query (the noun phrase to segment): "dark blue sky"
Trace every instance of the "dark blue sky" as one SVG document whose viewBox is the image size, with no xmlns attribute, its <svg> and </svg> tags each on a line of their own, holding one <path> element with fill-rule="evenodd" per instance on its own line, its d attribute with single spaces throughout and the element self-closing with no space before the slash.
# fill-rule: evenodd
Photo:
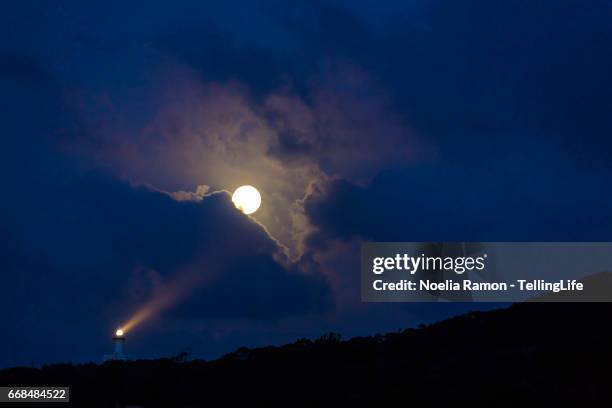
<svg viewBox="0 0 612 408">
<path fill-rule="evenodd" d="M 4 334 L 0 342 L 0 366 L 61 361 L 99 360 L 109 349 L 109 333 L 145 306 L 155 311 L 129 332 L 128 352 L 139 357 L 164 356 L 190 347 L 197 357 L 211 358 L 241 346 L 276 344 L 333 330 L 352 336 L 393 330 L 463 312 L 469 305 L 362 304 L 359 300 L 359 243 L 363 241 L 479 240 L 500 241 L 611 241 L 612 109 L 612 7 L 609 1 L 551 0 L 388 2 L 172 2 L 15 2 L 1 6 L 0 67 L 2 125 L 0 225 L 0 308 Z M 255 184 L 263 194 L 263 207 L 251 219 L 235 210 L 227 193 L 242 184 Z"/>
</svg>

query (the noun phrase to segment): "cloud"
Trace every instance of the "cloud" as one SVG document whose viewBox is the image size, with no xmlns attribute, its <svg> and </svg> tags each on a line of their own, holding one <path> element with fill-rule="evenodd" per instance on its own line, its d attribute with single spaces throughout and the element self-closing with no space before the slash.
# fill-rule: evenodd
<svg viewBox="0 0 612 408">
<path fill-rule="evenodd" d="M 198 185 L 195 191 L 184 191 L 182 190 L 174 192 L 167 193 L 176 200 L 179 201 L 193 201 L 197 202 L 202 200 L 206 196 L 207 196 L 210 190 L 210 186 L 204 185 Z"/>
<path fill-rule="evenodd" d="M 190 69 L 175 66 L 158 94 L 157 109 L 149 121 L 122 126 L 131 118 L 111 116 L 102 128 L 84 126 L 82 136 L 72 141 L 72 149 L 94 158 L 94 163 L 112 167 L 133 183 L 150 185 L 157 189 L 173 192 L 174 197 L 189 198 L 191 186 L 206 185 L 215 190 L 232 190 L 243 184 L 255 185 L 263 195 L 263 205 L 254 217 L 264 225 L 276 239 L 289 248 L 293 259 L 297 259 L 303 252 L 302 238 L 308 230 L 308 222 L 304 217 L 300 202 L 314 182 L 323 183 L 336 176 L 358 181 L 367 180 L 381 167 L 414 160 L 419 155 L 421 146 L 417 137 L 390 108 L 384 92 L 373 78 L 353 64 L 335 63 L 326 66 L 318 76 L 312 78 L 307 97 L 300 96 L 289 84 L 258 98 L 252 97 L 249 86 L 239 83 L 202 82 Z"/>
<path fill-rule="evenodd" d="M 308 246 L 324 250 L 331 240 L 348 241 L 354 238 L 376 241 L 576 241 L 610 240 L 610 226 L 604 209 L 611 198 L 608 190 L 602 188 L 609 174 L 587 169 L 567 169 L 564 159 L 549 159 L 546 169 L 540 166 L 542 150 L 520 151 L 494 163 L 485 170 L 478 163 L 471 166 L 415 166 L 399 170 L 382 172 L 367 185 L 357 185 L 345 180 L 334 181 L 325 188 L 316 189 L 304 201 L 305 212 L 314 227 L 313 232 L 307 239 Z"/>
<path fill-rule="evenodd" d="M 51 73 L 47 71 L 45 66 L 42 62 L 30 55 L 24 54 L 0 54 L 0 78 L 4 79 L 7 78 L 17 81 L 27 86 L 32 86 L 44 89 L 51 88 L 57 85 L 55 77 Z"/>
<path fill-rule="evenodd" d="M 610 12 L 609 2 L 602 0 L 585 3 L 579 0 L 533 1 L 492 2 L 485 0 L 476 0 L 460 3 L 448 0 L 423 5 L 424 12 L 414 14 L 408 11 L 387 22 L 384 39 L 367 58 L 380 61 L 376 66 L 382 81 L 395 89 L 396 102 L 402 111 L 409 113 L 412 127 L 439 141 L 442 156 L 462 161 L 481 159 L 498 150 L 519 142 L 529 144 L 534 133 L 538 133 L 538 139 L 560 143 L 558 148 L 570 153 L 573 160 L 606 166 L 610 164 L 610 122 L 605 115 L 612 103 L 612 84 L 608 73 L 612 67 L 612 58 L 607 50 L 612 42 L 612 26 L 608 23 Z"/>
</svg>

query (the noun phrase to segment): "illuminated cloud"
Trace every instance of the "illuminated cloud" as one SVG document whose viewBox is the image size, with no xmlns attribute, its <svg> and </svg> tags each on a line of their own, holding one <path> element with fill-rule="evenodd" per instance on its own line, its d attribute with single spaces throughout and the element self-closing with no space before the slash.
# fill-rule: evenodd
<svg viewBox="0 0 612 408">
<path fill-rule="evenodd" d="M 193 201 L 197 202 L 202 200 L 210 191 L 210 187 L 206 185 L 198 185 L 195 191 L 185 191 L 181 190 L 167 193 L 176 200 L 179 201 Z"/>
<path fill-rule="evenodd" d="M 374 176 L 381 167 L 414 161 L 422 147 L 400 117 L 391 111 L 385 91 L 361 69 L 353 65 L 336 63 L 327 65 L 311 82 L 306 95 L 302 96 L 288 85 L 259 98 L 252 97 L 247 87 L 238 83 L 205 83 L 186 68 L 176 68 L 168 80 L 173 86 L 162 86 L 155 114 L 132 135 L 118 125 L 130 119 L 113 118 L 119 127 L 91 133 L 93 140 L 81 140 L 75 148 L 87 151 L 89 143 L 93 143 L 98 162 L 114 167 L 134 184 L 144 184 L 169 192 L 178 200 L 197 199 L 205 193 L 201 188 L 192 193 L 184 190 L 183 186 L 209 185 L 211 190 L 232 190 L 243 184 L 253 185 L 262 193 L 263 205 L 253 217 L 262 223 L 274 237 L 290 249 L 292 258 L 297 259 L 303 252 L 303 238 L 309 231 L 308 221 L 303 215 L 302 200 L 314 184 L 324 184 L 334 178 L 340 177 L 359 182 Z"/>
</svg>

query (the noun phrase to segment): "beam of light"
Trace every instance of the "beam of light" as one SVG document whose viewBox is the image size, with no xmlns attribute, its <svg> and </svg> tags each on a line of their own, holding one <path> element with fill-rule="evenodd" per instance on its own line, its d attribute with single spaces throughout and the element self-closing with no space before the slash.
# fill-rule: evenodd
<svg viewBox="0 0 612 408">
<path fill-rule="evenodd" d="M 202 269 L 201 265 L 194 265 L 176 275 L 173 280 L 159 288 L 154 295 L 131 316 L 120 328 L 123 333 L 127 333 L 140 324 L 154 317 L 164 310 L 169 308 L 177 303 L 182 299 L 186 297 L 209 281 L 214 278 L 215 271 L 210 269 L 210 264 L 207 264 L 207 269 L 206 274 L 202 273 Z M 241 186 L 234 193 L 232 199 L 235 206 L 246 214 L 250 214 L 258 210 L 261 204 L 261 195 L 253 186 Z M 277 240 L 271 236 L 264 225 L 257 222 L 265 231 L 269 238 L 276 242 L 283 255 L 287 256 L 287 248 Z"/>
<path fill-rule="evenodd" d="M 169 283 L 161 287 L 153 297 L 136 311 L 129 320 L 120 326 L 123 333 L 127 333 L 135 327 L 158 314 L 164 310 L 174 305 L 200 287 L 212 277 L 204 275 L 196 270 L 196 268 L 182 274 Z"/>
</svg>

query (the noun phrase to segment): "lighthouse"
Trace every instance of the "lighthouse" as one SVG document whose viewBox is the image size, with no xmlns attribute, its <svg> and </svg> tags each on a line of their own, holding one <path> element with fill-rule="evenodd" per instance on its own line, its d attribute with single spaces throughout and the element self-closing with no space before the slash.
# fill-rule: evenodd
<svg viewBox="0 0 612 408">
<path fill-rule="evenodd" d="M 115 332 L 114 336 L 112 337 L 113 343 L 113 354 L 105 355 L 104 359 L 105 361 L 112 360 L 126 360 L 127 358 L 125 354 L 124 355 L 125 334 L 123 330 L 119 328 Z"/>
</svg>

